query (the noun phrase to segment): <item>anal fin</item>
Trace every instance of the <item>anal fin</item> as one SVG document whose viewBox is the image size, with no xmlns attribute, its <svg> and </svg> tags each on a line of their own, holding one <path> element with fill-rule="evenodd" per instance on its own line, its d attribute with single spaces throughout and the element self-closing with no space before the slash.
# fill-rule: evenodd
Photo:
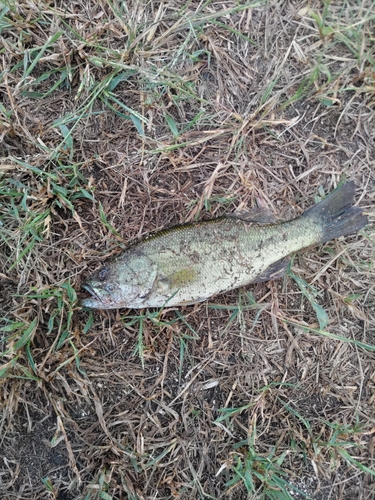
<svg viewBox="0 0 375 500">
<path fill-rule="evenodd" d="M 264 271 L 253 280 L 253 283 L 262 282 L 278 279 L 282 277 L 286 274 L 287 269 L 290 262 L 290 258 L 286 257 L 272 264 Z"/>
</svg>

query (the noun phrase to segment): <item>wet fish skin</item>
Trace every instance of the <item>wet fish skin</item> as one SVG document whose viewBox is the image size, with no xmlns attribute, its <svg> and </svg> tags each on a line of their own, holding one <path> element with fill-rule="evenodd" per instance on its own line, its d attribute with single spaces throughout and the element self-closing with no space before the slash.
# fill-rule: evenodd
<svg viewBox="0 0 375 500">
<path fill-rule="evenodd" d="M 312 245 L 317 245 L 338 237 L 356 232 L 367 224 L 367 218 L 358 207 L 353 206 L 355 187 L 353 182 L 348 182 L 330 193 L 323 201 L 311 207 L 298 218 L 278 223 L 261 223 L 253 220 L 228 217 L 184 225 L 161 231 L 129 247 L 116 259 L 107 263 L 87 280 L 84 287 L 93 296 L 82 300 L 82 306 L 101 309 L 158 307 L 187 305 L 203 301 L 214 295 L 234 289 L 247 284 L 281 277 L 285 272 L 290 254 Z"/>
</svg>

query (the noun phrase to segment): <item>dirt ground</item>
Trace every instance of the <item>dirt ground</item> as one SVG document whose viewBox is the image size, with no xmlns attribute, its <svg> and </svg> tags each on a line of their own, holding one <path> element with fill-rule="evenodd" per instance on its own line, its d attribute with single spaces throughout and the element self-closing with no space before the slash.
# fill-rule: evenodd
<svg viewBox="0 0 375 500">
<path fill-rule="evenodd" d="M 0 2 L 0 488 L 1 499 L 113 500 L 190 499 L 375 499 L 374 457 L 375 437 L 375 223 L 375 6 L 373 0 L 327 1 L 179 2 L 90 0 L 86 1 Z M 197 305 L 159 310 L 90 310 L 80 307 L 83 280 L 106 259 L 121 252 L 128 243 L 151 232 L 185 222 L 208 219 L 253 207 L 266 207 L 280 219 L 295 218 L 345 180 L 354 180 L 357 187 L 356 201 L 367 215 L 370 223 L 356 235 L 341 238 L 296 254 L 286 278 L 232 291 Z"/>
</svg>

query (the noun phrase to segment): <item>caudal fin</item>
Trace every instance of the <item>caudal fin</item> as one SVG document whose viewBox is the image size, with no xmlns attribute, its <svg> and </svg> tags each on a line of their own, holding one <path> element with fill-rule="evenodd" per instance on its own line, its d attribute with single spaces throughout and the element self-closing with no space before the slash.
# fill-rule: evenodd
<svg viewBox="0 0 375 500">
<path fill-rule="evenodd" d="M 303 217 L 310 217 L 314 218 L 322 229 L 323 233 L 321 237 L 317 243 L 321 244 L 338 237 L 350 234 L 354 234 L 368 223 L 367 216 L 363 215 L 361 207 L 353 207 L 355 191 L 355 183 L 351 181 L 338 187 L 323 200 L 310 208 L 304 212 Z"/>
</svg>

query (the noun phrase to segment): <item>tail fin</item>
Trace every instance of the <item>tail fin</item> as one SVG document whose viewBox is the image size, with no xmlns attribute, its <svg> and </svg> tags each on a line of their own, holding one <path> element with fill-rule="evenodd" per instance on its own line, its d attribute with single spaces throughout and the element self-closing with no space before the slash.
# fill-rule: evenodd
<svg viewBox="0 0 375 500">
<path fill-rule="evenodd" d="M 323 234 L 317 243 L 321 244 L 338 237 L 355 233 L 360 229 L 365 226 L 368 222 L 367 216 L 363 215 L 362 210 L 358 207 L 354 207 L 355 183 L 352 181 L 338 187 L 333 191 L 323 200 L 310 208 L 304 212 L 303 217 L 310 217 L 314 218 L 322 229 Z"/>
</svg>

